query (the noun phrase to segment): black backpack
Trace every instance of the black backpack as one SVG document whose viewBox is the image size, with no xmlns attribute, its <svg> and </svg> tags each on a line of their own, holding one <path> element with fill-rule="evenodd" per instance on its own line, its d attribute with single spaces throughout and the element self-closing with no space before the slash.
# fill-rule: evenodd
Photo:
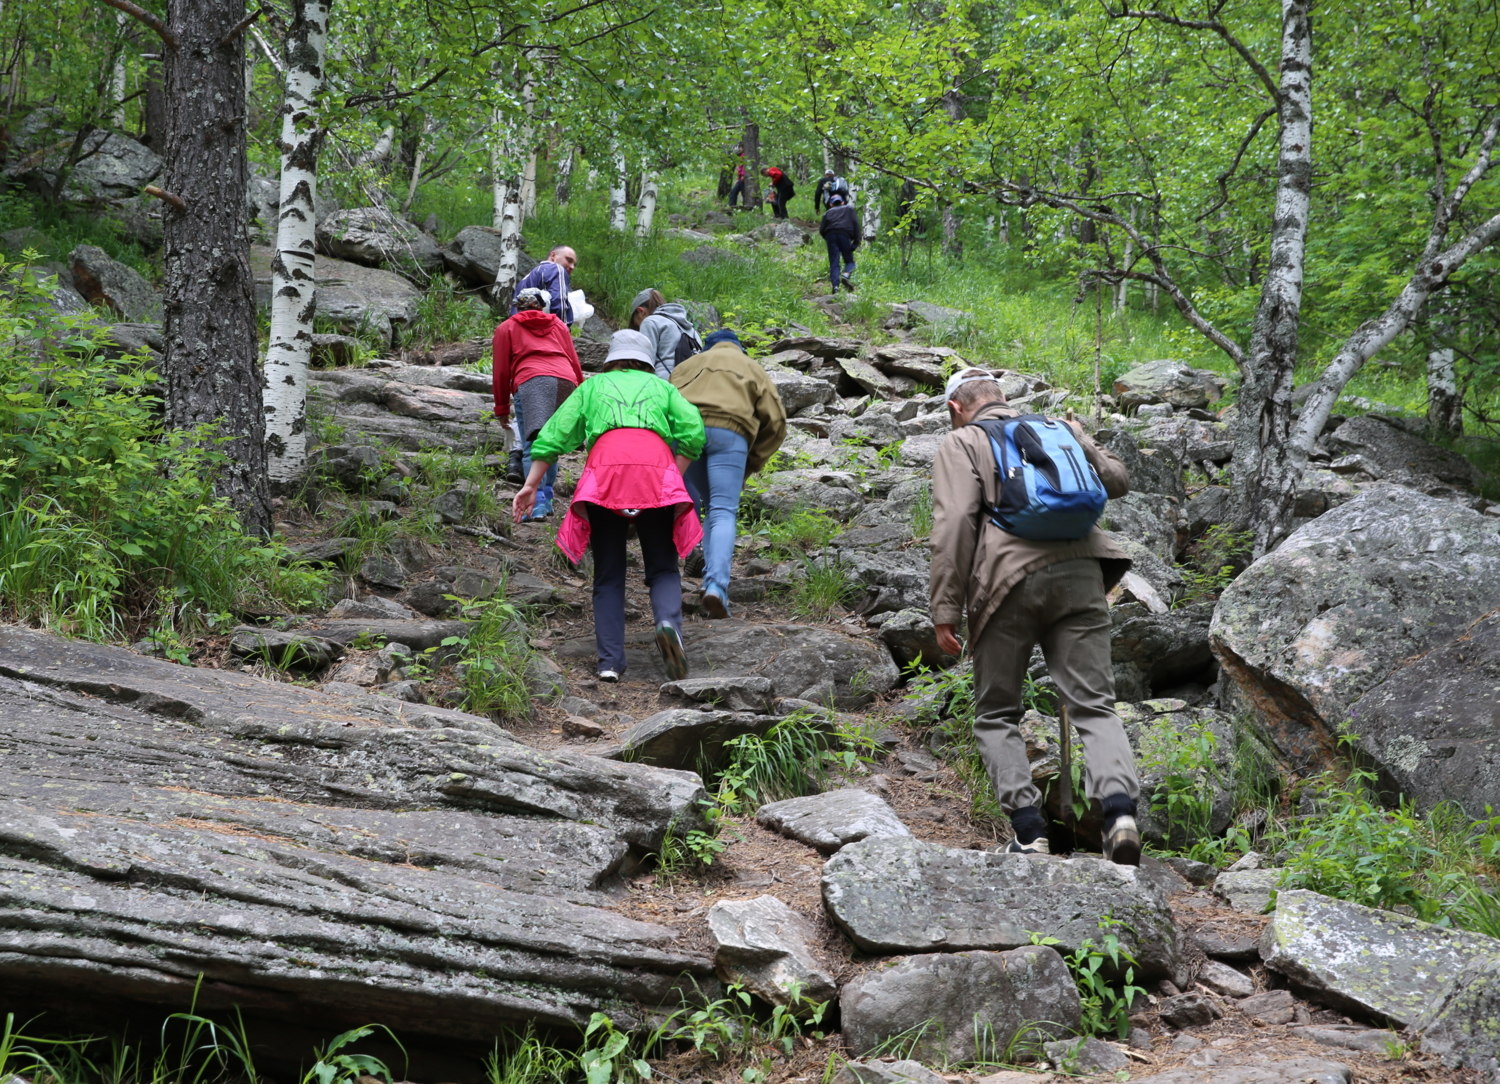
<svg viewBox="0 0 1500 1084">
<path fill-rule="evenodd" d="M 673 364 L 674 368 L 689 358 L 702 351 L 702 343 L 695 329 L 684 329 L 675 347 Z"/>
</svg>

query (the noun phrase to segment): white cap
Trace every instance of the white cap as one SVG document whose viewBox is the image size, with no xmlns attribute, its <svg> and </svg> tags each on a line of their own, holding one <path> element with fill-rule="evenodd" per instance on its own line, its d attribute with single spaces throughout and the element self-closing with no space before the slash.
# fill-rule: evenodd
<svg viewBox="0 0 1500 1084">
<path fill-rule="evenodd" d="M 963 384 L 976 381 L 987 380 L 998 384 L 1005 370 L 992 370 L 970 366 L 959 370 L 950 377 L 945 386 L 944 396 L 945 400 L 951 400 L 956 389 Z"/>
<path fill-rule="evenodd" d="M 641 332 L 627 329 L 614 332 L 611 338 L 609 351 L 606 360 L 606 365 L 619 361 L 630 360 L 642 362 L 654 368 L 655 356 L 650 338 Z"/>
</svg>

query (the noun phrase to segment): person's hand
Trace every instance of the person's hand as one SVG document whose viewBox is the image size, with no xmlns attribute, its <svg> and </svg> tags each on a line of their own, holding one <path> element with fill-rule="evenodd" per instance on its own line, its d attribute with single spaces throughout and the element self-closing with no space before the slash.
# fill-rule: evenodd
<svg viewBox="0 0 1500 1084">
<path fill-rule="evenodd" d="M 528 480 L 526 484 L 516 493 L 513 502 L 513 522 L 521 523 L 530 515 L 535 505 L 538 488 L 538 484 Z"/>
<path fill-rule="evenodd" d="M 694 460 L 679 454 L 675 456 L 675 461 L 680 474 L 684 474 Z"/>
<path fill-rule="evenodd" d="M 962 655 L 963 647 L 956 634 L 956 624 L 937 624 L 935 628 L 936 640 L 941 651 L 948 655 L 957 657 Z"/>
</svg>

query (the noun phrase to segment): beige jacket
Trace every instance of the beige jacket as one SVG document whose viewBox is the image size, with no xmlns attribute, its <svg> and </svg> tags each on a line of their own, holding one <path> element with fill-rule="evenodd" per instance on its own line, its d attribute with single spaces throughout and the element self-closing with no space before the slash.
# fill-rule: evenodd
<svg viewBox="0 0 1500 1084">
<path fill-rule="evenodd" d="M 670 381 L 688 401 L 699 409 L 705 426 L 729 429 L 745 437 L 749 444 L 746 474 L 758 472 L 781 446 L 786 434 L 786 415 L 777 387 L 759 363 L 750 358 L 735 343 L 725 341 L 685 360 L 673 370 Z"/>
<path fill-rule="evenodd" d="M 1031 572 L 1055 562 L 1088 557 L 1100 560 L 1107 589 L 1113 587 L 1130 567 L 1130 558 L 1096 527 L 1078 541 L 1032 541 L 1007 533 L 981 514 L 982 503 L 992 506 L 999 500 L 997 468 L 989 438 L 982 429 L 971 425 L 954 430 L 944 439 L 934 463 L 930 583 L 931 615 L 934 625 L 957 625 L 967 609 L 969 637 L 975 641 L 1011 589 Z M 1129 492 L 1128 474 L 1118 458 L 1085 436 L 1080 443 L 1111 499 Z M 981 409 L 974 420 L 1018 416 L 1018 411 L 998 403 Z"/>
</svg>

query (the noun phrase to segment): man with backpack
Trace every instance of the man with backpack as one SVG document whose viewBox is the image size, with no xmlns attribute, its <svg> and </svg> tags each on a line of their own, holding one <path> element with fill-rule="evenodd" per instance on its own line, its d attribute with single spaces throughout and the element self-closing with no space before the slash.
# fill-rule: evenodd
<svg viewBox="0 0 1500 1084">
<path fill-rule="evenodd" d="M 771 180 L 772 190 L 769 200 L 772 204 L 774 217 L 780 219 L 788 219 L 787 202 L 795 196 L 795 189 L 792 181 L 783 171 L 776 167 L 766 167 L 760 172 Z"/>
<path fill-rule="evenodd" d="M 819 180 L 815 189 L 814 202 L 815 213 L 820 213 L 825 206 L 832 206 L 831 197 L 835 195 L 841 196 L 846 204 L 852 203 L 852 193 L 847 181 L 844 177 L 837 175 L 829 168 Z"/>
<path fill-rule="evenodd" d="M 819 231 L 826 241 L 830 264 L 831 291 L 836 294 L 841 284 L 848 291 L 853 292 L 854 284 L 852 279 L 855 269 L 854 254 L 862 240 L 862 229 L 857 210 L 848 204 L 844 196 L 834 192 L 829 198 L 829 205 L 820 222 Z"/>
<path fill-rule="evenodd" d="M 1100 801 L 1104 817 L 1103 856 L 1119 864 L 1139 865 L 1141 845 L 1135 818 L 1139 784 L 1130 744 L 1116 713 L 1110 639 L 1111 619 L 1105 594 L 1128 570 L 1131 560 L 1094 524 L 1108 498 L 1128 493 L 1129 476 L 1118 458 L 1089 439 L 1077 423 L 1020 414 L 1008 405 L 993 371 L 968 367 L 951 376 L 945 390 L 953 428 L 934 460 L 930 582 L 931 612 L 940 649 L 954 656 L 963 652 L 956 630 L 966 611 L 973 659 L 976 741 L 1000 805 L 1009 814 L 1015 834 L 1007 852 L 1050 854 L 1041 794 L 1034 785 L 1020 728 L 1026 672 L 1034 645 L 1040 642 L 1048 667 L 1083 742 L 1087 764 L 1086 796 Z"/>
</svg>

